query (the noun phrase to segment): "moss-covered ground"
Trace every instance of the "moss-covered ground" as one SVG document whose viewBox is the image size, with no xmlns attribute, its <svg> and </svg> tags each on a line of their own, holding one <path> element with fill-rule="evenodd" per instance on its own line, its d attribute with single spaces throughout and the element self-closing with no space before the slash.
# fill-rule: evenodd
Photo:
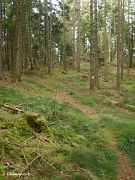
<svg viewBox="0 0 135 180">
<path fill-rule="evenodd" d="M 110 72 L 111 67 L 108 66 L 108 82 L 104 82 L 102 68 L 100 71 L 100 90 L 90 91 L 89 88 L 89 70 L 88 64 L 81 64 L 81 72 L 74 72 L 70 70 L 66 73 L 64 73 L 58 69 L 54 70 L 51 75 L 47 75 L 45 70 L 37 71 L 35 76 L 34 74 L 25 72 L 22 83 L 11 84 L 9 81 L 1 82 L 0 89 L 0 148 L 0 179 L 7 179 L 12 180 L 16 179 L 49 180 L 64 180 L 68 179 L 77 180 L 113 180 L 117 179 L 118 171 L 117 172 L 118 158 L 115 152 L 115 147 L 127 154 L 131 160 L 133 169 L 135 162 L 135 113 L 125 108 L 127 104 L 134 106 L 135 94 L 135 88 L 134 84 L 135 74 L 125 74 L 124 79 L 121 83 L 121 89 L 118 90 L 115 86 L 115 82 L 116 78 L 115 74 L 115 70 Z M 77 100 L 79 103 L 95 109 L 94 114 L 90 117 L 85 114 L 79 109 L 75 107 L 71 104 L 64 101 L 60 98 L 60 94 L 57 94 L 57 89 L 59 90 L 66 91 L 68 95 Z M 12 107 L 16 107 L 24 111 L 24 113 L 15 114 L 9 109 L 2 106 L 2 104 L 7 104 Z M 106 103 L 106 99 L 117 101 L 122 105 L 119 107 Z M 33 114 L 37 114 L 36 119 Z M 114 141 L 111 145 L 110 140 Z"/>
</svg>

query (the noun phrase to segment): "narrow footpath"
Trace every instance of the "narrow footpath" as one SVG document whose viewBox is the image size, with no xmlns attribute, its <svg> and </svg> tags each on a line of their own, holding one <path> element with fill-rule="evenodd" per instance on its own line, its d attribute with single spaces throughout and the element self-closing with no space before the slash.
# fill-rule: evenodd
<svg viewBox="0 0 135 180">
<path fill-rule="evenodd" d="M 112 146 L 111 148 L 113 149 L 116 154 L 118 158 L 118 175 L 117 180 L 135 180 L 135 171 L 134 173 L 131 166 L 131 162 L 129 158 L 120 151 L 117 149 L 115 140 L 111 137 L 110 147 L 111 146 Z M 67 94 L 67 92 L 61 90 L 55 89 L 47 85 L 46 86 L 47 88 L 52 90 L 56 95 L 58 99 L 62 100 L 71 104 L 82 111 L 85 115 L 89 116 L 89 117 L 94 119 L 95 115 L 94 114 L 94 108 L 90 107 L 87 106 L 82 104 L 78 101 L 76 100 L 71 96 Z M 104 130 L 104 133 L 108 133 L 108 131 Z M 110 132 L 109 135 L 110 137 Z"/>
</svg>

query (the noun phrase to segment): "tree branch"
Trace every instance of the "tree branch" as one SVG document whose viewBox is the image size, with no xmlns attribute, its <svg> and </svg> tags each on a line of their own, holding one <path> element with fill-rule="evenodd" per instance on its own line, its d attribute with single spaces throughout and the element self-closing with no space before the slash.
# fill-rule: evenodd
<svg viewBox="0 0 135 180">
<path fill-rule="evenodd" d="M 32 165 L 34 161 L 41 157 L 41 155 L 36 156 L 28 165 L 27 163 L 27 165 L 19 174 L 19 176 L 17 180 L 21 180 L 20 179 L 23 174 L 29 167 L 30 166 Z"/>
<path fill-rule="evenodd" d="M 20 113 L 24 113 L 24 111 L 20 109 L 15 107 L 16 108 L 9 106 L 11 105 L 6 104 L 2 103 L 4 104 L 0 104 L 2 106 L 14 112 L 15 114 Z"/>
</svg>

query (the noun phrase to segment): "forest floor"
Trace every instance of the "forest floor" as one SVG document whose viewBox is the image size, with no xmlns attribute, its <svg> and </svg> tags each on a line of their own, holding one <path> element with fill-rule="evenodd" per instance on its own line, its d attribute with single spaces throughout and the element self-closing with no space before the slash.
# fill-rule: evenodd
<svg viewBox="0 0 135 180">
<path fill-rule="evenodd" d="M 113 132 L 114 127 L 110 128 L 110 125 L 106 127 L 106 121 L 104 125 L 101 123 L 101 119 L 108 117 L 112 118 L 112 115 L 108 113 L 107 116 L 104 112 L 108 108 L 117 110 L 121 113 L 129 114 L 134 117 L 135 113 L 131 112 L 127 109 L 120 106 L 116 107 L 112 105 L 105 102 L 105 106 L 102 106 L 102 100 L 104 103 L 104 96 L 112 100 L 118 101 L 124 103 L 124 102 L 128 103 L 135 100 L 135 94 L 130 97 L 127 97 L 129 90 L 133 91 L 135 87 L 134 86 L 132 90 L 132 82 L 125 85 L 125 82 L 126 81 L 129 80 L 129 76 L 127 74 L 126 80 L 122 84 L 120 91 L 115 87 L 115 83 L 114 81 L 115 77 L 112 78 L 112 74 L 108 73 L 111 84 L 107 82 L 106 85 L 103 79 L 103 69 L 100 74 L 100 79 L 102 82 L 100 90 L 90 91 L 89 88 L 89 73 L 86 68 L 87 63 L 82 72 L 77 74 L 73 72 L 66 72 L 58 70 L 53 74 L 49 75 L 45 73 L 43 69 L 39 70 L 29 71 L 25 71 L 23 75 L 23 82 L 14 84 L 10 83 L 10 75 L 5 72 L 5 81 L 0 81 L 0 85 L 4 86 L 8 86 L 16 90 L 18 90 L 31 93 L 31 94 L 39 96 L 44 96 L 44 90 L 35 89 L 35 85 L 39 85 L 40 84 L 46 87 L 52 93 L 48 93 L 46 97 L 51 98 L 59 102 L 64 102 L 68 103 L 72 105 L 76 108 L 80 110 L 84 114 L 95 121 L 98 125 L 100 122 L 104 138 L 108 145 L 109 149 L 113 150 L 118 159 L 117 171 L 118 173 L 117 178 L 111 179 L 124 180 L 135 180 L 135 172 L 132 167 L 135 166 L 134 162 L 126 152 L 127 149 L 121 151 L 118 147 L 117 136 Z M 96 97 L 100 98 L 99 103 L 94 101 L 96 99 L 90 99 L 88 103 L 87 95 L 88 96 Z M 131 76 L 131 81 L 135 76 L 135 70 L 134 68 L 130 70 Z M 117 114 L 113 116 L 114 120 Z M 135 143 L 135 139 L 133 139 L 133 143 Z M 115 66 L 113 69 L 114 71 L 115 73 Z M 131 144 L 126 145 L 129 147 Z M 120 134 L 117 131 L 116 134 Z M 125 146 L 125 139 L 124 144 Z"/>
<path fill-rule="evenodd" d="M 109 139 L 109 142 L 110 146 L 115 152 L 118 158 L 118 175 L 117 180 L 127 180 L 127 179 L 131 180 L 135 180 L 135 173 L 132 168 L 131 165 L 132 164 L 130 159 L 116 147 L 116 141 L 112 136 L 110 132 L 109 133 L 107 129 L 104 129 L 104 131 L 106 138 L 108 135 Z M 69 95 L 68 96 L 68 92 L 54 88 L 50 86 L 50 82 L 47 81 L 42 79 L 43 78 L 37 78 L 37 76 L 32 76 L 31 78 L 42 84 L 45 84 L 46 87 L 56 93 L 58 97 L 57 98 L 64 101 L 69 103 L 71 104 L 82 111 L 85 114 L 96 121 L 97 121 L 98 117 L 99 116 L 94 113 L 94 108 L 81 104 L 81 103 Z M 135 74 L 135 68 L 130 69 L 131 74 L 132 73 Z"/>
</svg>

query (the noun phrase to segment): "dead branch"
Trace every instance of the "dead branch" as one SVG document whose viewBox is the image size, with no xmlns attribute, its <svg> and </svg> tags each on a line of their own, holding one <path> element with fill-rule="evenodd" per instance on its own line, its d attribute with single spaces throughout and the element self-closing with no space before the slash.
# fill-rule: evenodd
<svg viewBox="0 0 135 180">
<path fill-rule="evenodd" d="M 25 140 L 25 144 L 31 139 L 32 139 L 36 136 L 31 136 L 33 137 L 29 137 L 29 138 Z"/>
<path fill-rule="evenodd" d="M 25 145 L 23 145 L 19 143 L 11 141 L 8 141 L 7 137 L 6 139 L 7 141 L 5 143 L 17 146 L 21 148 L 33 147 L 28 145 L 27 146 Z"/>
<path fill-rule="evenodd" d="M 8 141 L 7 139 L 6 143 L 9 144 L 17 146 L 21 148 L 24 148 L 25 146 L 15 142 L 11 141 Z"/>
<path fill-rule="evenodd" d="M 25 102 L 27 103 L 22 103 L 17 106 L 20 106 L 29 105 L 33 103 L 29 103 Z"/>
<path fill-rule="evenodd" d="M 72 164 L 68 166 L 69 170 L 69 172 L 80 172 L 80 171 L 87 175 L 87 176 L 94 177 L 92 178 L 96 179 L 96 177 L 91 170 L 85 169 L 80 167 L 76 164 Z"/>
<path fill-rule="evenodd" d="M 52 168 L 56 170 L 56 168 L 50 164 L 42 157 L 40 158 L 48 165 Z"/>
<path fill-rule="evenodd" d="M 15 107 L 11 107 L 10 105 L 6 104 L 0 104 L 2 106 L 10 110 L 15 114 L 20 113 L 24 113 L 24 111 L 20 109 Z"/>
<path fill-rule="evenodd" d="M 26 165 L 28 165 L 28 161 L 22 148 L 22 152 L 26 163 Z"/>
<path fill-rule="evenodd" d="M 19 176 L 17 180 L 20 180 L 21 177 L 26 170 L 32 165 L 34 161 L 41 157 L 41 155 L 36 156 L 28 165 L 27 163 L 27 165 L 19 174 Z"/>
<path fill-rule="evenodd" d="M 40 136 L 36 133 L 34 131 L 32 132 L 36 137 L 37 138 L 41 141 L 45 143 L 47 142 L 51 144 L 56 148 L 57 148 L 55 144 L 50 140 L 45 137 L 44 138 Z"/>
</svg>

